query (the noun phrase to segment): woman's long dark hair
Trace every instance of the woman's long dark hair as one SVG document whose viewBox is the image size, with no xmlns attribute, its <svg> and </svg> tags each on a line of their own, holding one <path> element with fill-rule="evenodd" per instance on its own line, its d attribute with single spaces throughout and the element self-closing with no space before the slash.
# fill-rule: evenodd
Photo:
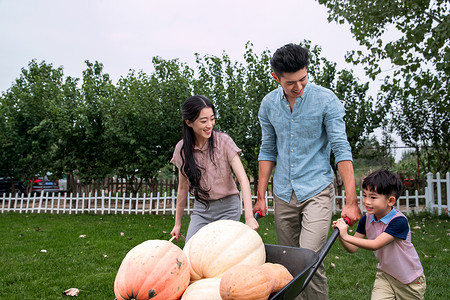
<svg viewBox="0 0 450 300">
<path fill-rule="evenodd" d="M 180 151 L 180 154 L 182 158 L 182 163 L 181 170 L 187 178 L 189 182 L 189 190 L 196 200 L 202 203 L 207 207 L 209 207 L 209 191 L 202 188 L 200 184 L 201 178 L 201 171 L 195 160 L 193 153 L 195 144 L 195 135 L 193 129 L 185 123 L 187 121 L 194 122 L 198 117 L 202 109 L 208 107 L 212 109 L 215 117 L 216 113 L 215 108 L 211 101 L 205 97 L 200 95 L 196 95 L 187 99 L 182 106 L 182 116 L 183 128 L 182 133 L 183 145 Z M 214 129 L 208 141 L 209 147 L 209 154 L 212 161 L 214 164 Z"/>
</svg>

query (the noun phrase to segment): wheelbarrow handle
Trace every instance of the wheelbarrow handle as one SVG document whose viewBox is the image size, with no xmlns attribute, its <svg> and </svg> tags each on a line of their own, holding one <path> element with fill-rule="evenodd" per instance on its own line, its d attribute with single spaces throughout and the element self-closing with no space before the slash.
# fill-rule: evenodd
<svg viewBox="0 0 450 300">
<path fill-rule="evenodd" d="M 322 249 L 320 253 L 317 261 L 315 265 L 312 269 L 305 281 L 303 285 L 302 291 L 305 287 L 306 287 L 311 280 L 317 270 L 325 258 L 327 254 L 331 248 L 333 244 L 339 235 L 340 233 L 338 228 L 335 228 L 328 239 L 326 243 Z M 347 217 L 343 217 L 344 221 L 348 224 L 350 224 L 350 219 Z"/>
<path fill-rule="evenodd" d="M 327 254 L 331 248 L 333 244 L 339 235 L 339 229 L 335 228 L 328 239 L 324 246 L 319 254 L 319 255 L 316 262 L 309 273 L 304 282 L 302 288 L 298 293 L 300 294 L 305 288 L 309 283 L 317 270 L 325 258 Z M 260 212 L 259 210 L 255 212 L 254 217 L 257 221 L 262 215 L 261 210 Z M 347 217 L 343 217 L 344 221 L 348 224 L 350 224 L 350 219 Z"/>
</svg>

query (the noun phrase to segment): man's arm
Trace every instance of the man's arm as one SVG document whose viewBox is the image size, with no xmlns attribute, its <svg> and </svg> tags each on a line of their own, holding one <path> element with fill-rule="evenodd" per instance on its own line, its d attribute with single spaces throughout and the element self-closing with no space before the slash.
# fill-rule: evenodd
<svg viewBox="0 0 450 300">
<path fill-rule="evenodd" d="M 355 180 L 353 166 L 351 161 L 345 160 L 347 161 L 341 161 L 337 164 L 339 173 L 343 181 L 345 189 L 346 195 L 346 203 L 342 210 L 341 218 L 348 217 L 350 220 L 350 226 L 353 226 L 362 216 L 361 211 L 358 205 L 358 201 L 356 193 Z"/>
<path fill-rule="evenodd" d="M 268 161 L 262 160 L 260 162 L 259 160 L 259 165 L 258 192 L 258 198 L 253 209 L 254 214 L 258 210 L 261 212 L 262 216 L 266 216 L 267 212 L 267 207 L 265 201 L 265 194 L 267 190 L 268 184 L 269 179 L 273 168 L 274 166 L 274 162 L 272 161 Z"/>
</svg>

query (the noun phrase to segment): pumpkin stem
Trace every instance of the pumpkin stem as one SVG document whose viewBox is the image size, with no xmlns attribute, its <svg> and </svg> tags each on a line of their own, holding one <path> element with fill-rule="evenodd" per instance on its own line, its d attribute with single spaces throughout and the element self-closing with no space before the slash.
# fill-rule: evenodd
<svg viewBox="0 0 450 300">
<path fill-rule="evenodd" d="M 170 240 L 168 241 L 171 242 L 172 242 L 175 237 L 176 236 L 172 236 Z M 182 235 L 180 235 L 183 240 L 186 241 L 186 238 Z"/>
</svg>

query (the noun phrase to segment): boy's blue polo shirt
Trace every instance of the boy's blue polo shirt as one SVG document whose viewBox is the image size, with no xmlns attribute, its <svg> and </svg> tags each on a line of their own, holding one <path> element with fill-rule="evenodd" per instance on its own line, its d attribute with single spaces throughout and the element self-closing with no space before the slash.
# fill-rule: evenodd
<svg viewBox="0 0 450 300">
<path fill-rule="evenodd" d="M 385 232 L 399 239 L 406 240 L 409 230 L 408 220 L 404 217 L 398 217 L 392 220 L 392 219 L 397 213 L 397 209 L 393 208 L 387 215 L 380 219 L 381 220 L 376 221 L 374 215 L 367 214 L 362 217 L 358 223 L 357 232 L 361 234 L 366 235 L 366 231 L 365 226 L 368 215 L 369 215 L 370 219 L 370 223 L 379 223 L 381 222 L 388 225 L 384 232 Z"/>
<path fill-rule="evenodd" d="M 335 157 L 336 163 L 346 160 L 352 161 L 351 147 L 347 139 L 344 119 L 345 109 L 343 105 L 333 92 L 327 89 L 308 82 L 304 89 L 303 95 L 296 99 L 292 112 L 281 86 L 265 96 L 261 103 L 258 115 L 262 130 L 262 140 L 258 160 L 277 162 L 274 177 L 274 192 L 277 197 L 289 203 L 293 190 L 300 202 L 309 199 L 323 190 L 334 180 L 334 174 L 330 164 L 331 149 Z"/>
</svg>

